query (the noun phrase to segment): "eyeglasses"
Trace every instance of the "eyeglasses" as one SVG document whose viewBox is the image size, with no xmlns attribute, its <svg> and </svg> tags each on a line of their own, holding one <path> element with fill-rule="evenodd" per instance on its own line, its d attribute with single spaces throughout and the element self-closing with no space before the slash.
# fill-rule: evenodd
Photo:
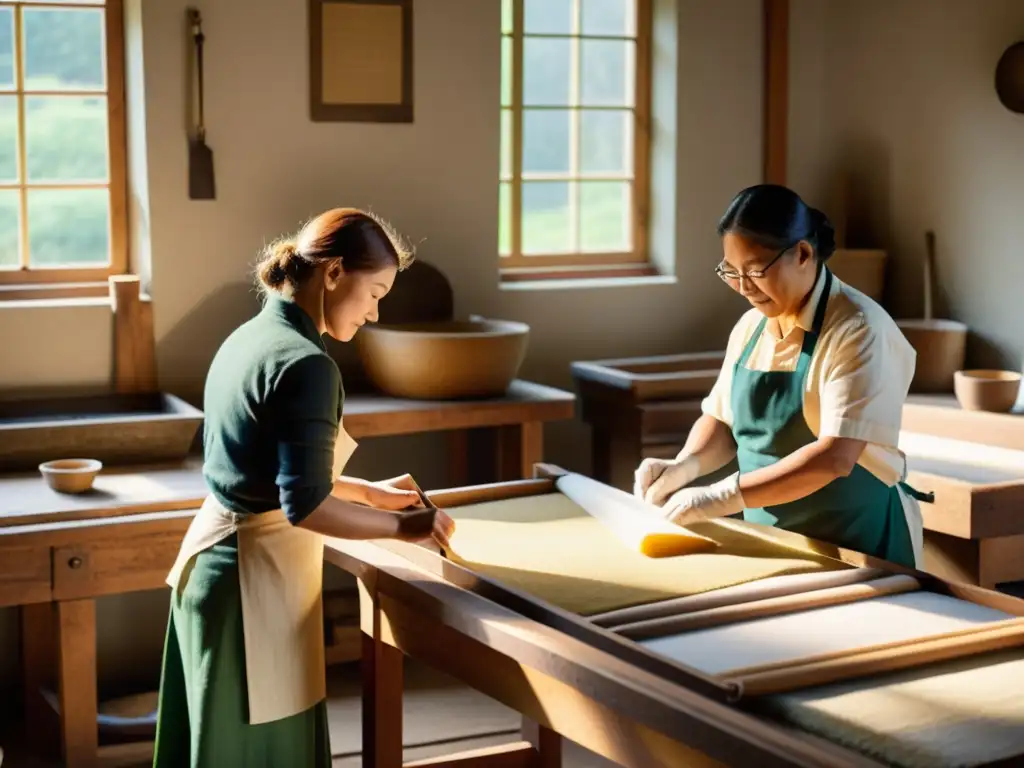
<svg viewBox="0 0 1024 768">
<path fill-rule="evenodd" d="M 794 247 L 795 243 L 784 248 L 762 269 L 745 273 L 741 273 L 726 269 L 721 263 L 715 267 L 715 272 L 722 280 L 731 285 L 738 285 L 741 278 L 757 280 L 764 278 L 768 270 L 787 252 Z"/>
</svg>

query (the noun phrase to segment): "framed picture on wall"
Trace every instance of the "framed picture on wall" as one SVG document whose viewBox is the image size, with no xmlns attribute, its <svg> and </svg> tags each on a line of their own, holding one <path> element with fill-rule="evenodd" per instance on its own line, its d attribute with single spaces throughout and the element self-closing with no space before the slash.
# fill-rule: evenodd
<svg viewBox="0 0 1024 768">
<path fill-rule="evenodd" d="M 311 119 L 315 122 L 413 122 L 413 31 L 412 0 L 309 0 Z"/>
</svg>

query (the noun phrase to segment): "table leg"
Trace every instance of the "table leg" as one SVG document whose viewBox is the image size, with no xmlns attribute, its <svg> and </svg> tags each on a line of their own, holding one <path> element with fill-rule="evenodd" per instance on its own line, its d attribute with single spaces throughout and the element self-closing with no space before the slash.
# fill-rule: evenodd
<svg viewBox="0 0 1024 768">
<path fill-rule="evenodd" d="M 56 604 L 58 632 L 59 692 L 64 763 L 67 768 L 91 768 L 97 764 L 98 755 L 96 641 L 96 624 L 95 601 L 91 599 L 62 601 Z"/>
<path fill-rule="evenodd" d="M 60 743 L 55 728 L 55 714 L 41 695 L 41 688 L 53 690 L 56 661 L 56 627 L 53 603 L 46 602 L 21 606 L 21 651 L 26 731 L 30 748 L 41 757 L 57 756 L 58 750 L 54 747 Z"/>
<path fill-rule="evenodd" d="M 401 768 L 403 759 L 402 697 L 403 693 L 403 655 L 400 651 L 382 640 L 382 623 L 383 617 L 377 604 L 373 601 L 371 609 L 372 617 L 371 621 L 364 621 L 363 648 L 361 663 L 362 685 L 362 758 L 364 768 Z M 364 630 L 369 628 L 372 621 L 372 635 Z"/>
<path fill-rule="evenodd" d="M 615 427 L 594 426 L 592 433 L 591 450 L 592 456 L 592 476 L 598 481 L 623 490 L 632 490 L 634 474 L 643 457 L 640 429 L 621 426 Z"/>
<path fill-rule="evenodd" d="M 520 424 L 498 427 L 498 481 L 526 479 L 533 477 L 533 464 L 543 461 L 543 422 L 524 422 Z"/>
<path fill-rule="evenodd" d="M 535 768 L 562 768 L 562 739 L 560 735 L 550 729 L 524 717 L 522 721 L 522 731 L 523 739 L 531 744 L 535 751 L 535 758 L 531 765 Z"/>
<path fill-rule="evenodd" d="M 451 430 L 446 433 L 448 448 L 449 487 L 463 487 L 470 484 L 470 430 Z"/>
<path fill-rule="evenodd" d="M 1024 535 L 1017 534 L 1008 536 L 981 539 L 977 541 L 978 582 L 983 588 L 995 589 L 998 584 L 1024 581 L 1024 565 L 1021 561 L 1020 553 L 1024 547 Z"/>
</svg>

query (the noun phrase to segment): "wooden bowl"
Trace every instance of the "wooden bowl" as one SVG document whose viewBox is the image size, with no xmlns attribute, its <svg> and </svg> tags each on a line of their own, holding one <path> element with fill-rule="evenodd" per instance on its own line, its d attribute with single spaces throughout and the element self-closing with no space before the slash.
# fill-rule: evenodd
<svg viewBox="0 0 1024 768">
<path fill-rule="evenodd" d="M 955 396 L 963 409 L 968 410 L 1006 413 L 1013 409 L 1017 401 L 1021 385 L 1022 374 L 1018 372 L 998 370 L 965 370 L 956 372 L 954 382 Z"/>
<path fill-rule="evenodd" d="M 93 459 L 62 459 L 46 462 L 39 465 L 39 470 L 47 484 L 54 490 L 58 492 L 71 494 L 82 493 L 91 489 L 95 478 L 103 466 L 100 461 Z"/>
<path fill-rule="evenodd" d="M 964 367 L 968 330 L 966 325 L 957 321 L 942 319 L 898 319 L 895 323 L 916 352 L 916 366 L 910 389 L 911 393 L 948 393 L 953 390 L 955 373 Z"/>
<path fill-rule="evenodd" d="M 361 362 L 371 382 L 384 393 L 395 397 L 432 400 L 496 397 L 504 394 L 518 373 L 526 353 L 529 326 L 517 322 L 474 318 L 467 321 L 450 321 L 366 326 L 356 335 L 356 345 Z"/>
</svg>

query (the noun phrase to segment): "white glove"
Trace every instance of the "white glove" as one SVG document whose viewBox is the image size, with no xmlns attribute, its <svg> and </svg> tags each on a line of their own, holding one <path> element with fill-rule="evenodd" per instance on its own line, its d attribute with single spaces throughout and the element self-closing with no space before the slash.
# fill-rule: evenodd
<svg viewBox="0 0 1024 768">
<path fill-rule="evenodd" d="M 681 527 L 704 520 L 733 515 L 743 511 L 745 504 L 739 486 L 739 472 L 709 486 L 699 486 L 680 490 L 671 496 L 662 508 L 665 518 Z"/>
<path fill-rule="evenodd" d="M 700 476 L 700 462 L 696 456 L 685 456 L 672 460 L 651 458 L 643 460 L 635 473 L 634 492 L 635 497 L 660 507 L 671 494 L 687 485 Z"/>
</svg>

